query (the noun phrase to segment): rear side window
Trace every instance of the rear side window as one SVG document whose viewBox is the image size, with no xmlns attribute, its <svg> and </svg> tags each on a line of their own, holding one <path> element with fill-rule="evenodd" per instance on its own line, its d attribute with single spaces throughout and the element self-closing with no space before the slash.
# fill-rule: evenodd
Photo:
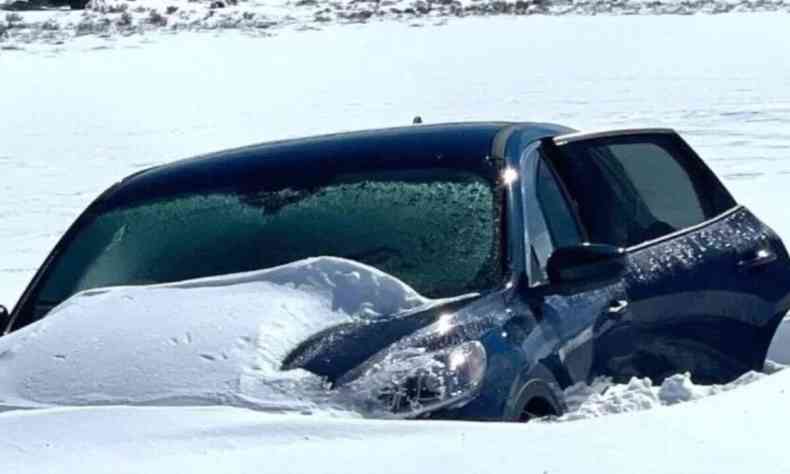
<svg viewBox="0 0 790 474">
<path fill-rule="evenodd" d="M 621 166 L 625 176 L 633 185 L 633 190 L 651 213 L 655 220 L 666 224 L 674 229 L 679 229 L 694 225 L 705 220 L 705 214 L 700 196 L 696 192 L 691 177 L 678 162 L 664 149 L 652 143 L 635 143 L 631 144 L 613 144 L 608 147 L 613 163 L 607 163 L 611 167 Z"/>
<path fill-rule="evenodd" d="M 592 242 L 624 246 L 633 246 L 703 222 L 734 206 L 733 199 L 713 174 L 678 136 L 673 134 L 646 134 L 618 136 L 572 142 L 559 146 L 558 167 L 578 207 L 579 213 Z"/>
</svg>

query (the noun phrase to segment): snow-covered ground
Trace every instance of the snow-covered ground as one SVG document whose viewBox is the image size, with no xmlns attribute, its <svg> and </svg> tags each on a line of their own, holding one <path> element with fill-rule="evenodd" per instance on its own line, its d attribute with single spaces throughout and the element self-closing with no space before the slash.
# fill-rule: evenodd
<svg viewBox="0 0 790 474">
<path fill-rule="evenodd" d="M 443 473 L 660 474 L 785 473 L 790 471 L 786 432 L 790 417 L 786 408 L 790 402 L 790 371 L 784 371 L 756 383 L 700 401 L 642 412 L 565 423 L 513 424 L 357 420 L 295 415 L 276 415 L 229 407 L 94 407 L 64 408 L 0 413 L 0 465 L 5 473 L 171 473 L 296 474 Z"/>
<path fill-rule="evenodd" d="M 414 28 L 402 22 L 326 26 L 320 31 L 285 30 L 269 38 L 236 32 L 160 34 L 78 38 L 66 45 L 38 44 L 0 51 L 0 301 L 11 305 L 64 229 L 98 192 L 129 172 L 177 158 L 236 145 L 323 132 L 406 124 L 418 113 L 428 122 L 482 119 L 555 121 L 579 128 L 670 126 L 679 129 L 719 174 L 737 197 L 790 241 L 786 184 L 790 171 L 790 67 L 785 15 L 746 14 L 718 16 L 658 17 L 547 17 L 457 19 L 441 27 Z M 53 408 L 0 413 L 0 472 L 107 472 L 171 472 L 176 466 L 196 472 L 411 472 L 422 471 L 493 472 L 497 470 L 541 472 L 788 472 L 784 426 L 789 424 L 790 371 L 771 375 L 751 374 L 730 387 L 696 388 L 682 374 L 655 388 L 637 380 L 626 386 L 611 386 L 605 381 L 572 390 L 576 409 L 567 419 L 652 408 L 648 411 L 573 422 L 512 426 L 453 423 L 393 422 L 270 414 L 229 407 L 107 407 Z M 770 358 L 790 363 L 789 322 L 771 348 Z M 36 376 L 3 373 L 1 379 L 23 387 Z M 211 351 L 200 363 L 223 365 L 222 352 Z M 91 373 L 72 381 L 90 394 Z M 249 362 L 240 352 L 225 354 L 242 368 Z M 176 322 L 161 331 L 179 342 Z M 105 381 L 135 373 L 107 371 Z M 52 353 L 48 364 L 72 364 Z M 58 366 L 31 362 L 31 370 Z M 17 404 L 32 398 L 16 391 Z M 59 401 L 51 398 L 34 400 L 44 405 Z M 361 452 L 376 454 L 355 462 Z M 79 364 L 63 374 L 78 374 Z"/>
</svg>

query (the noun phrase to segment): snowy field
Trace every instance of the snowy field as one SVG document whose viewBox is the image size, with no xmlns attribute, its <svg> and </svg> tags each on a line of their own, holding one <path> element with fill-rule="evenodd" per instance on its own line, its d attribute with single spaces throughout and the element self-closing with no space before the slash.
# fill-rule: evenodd
<svg viewBox="0 0 790 474">
<path fill-rule="evenodd" d="M 787 180 L 790 175 L 790 71 L 786 14 L 740 14 L 719 16 L 651 17 L 545 17 L 457 19 L 446 25 L 417 28 L 398 22 L 327 26 L 321 31 L 283 31 L 273 37 L 257 37 L 241 32 L 164 34 L 75 38 L 67 44 L 36 43 L 21 49 L 0 49 L 0 275 L 0 301 L 11 306 L 65 228 L 100 191 L 130 172 L 177 158 L 242 144 L 325 132 L 408 124 L 417 113 L 428 122 L 493 119 L 555 121 L 581 129 L 662 125 L 679 129 L 739 199 L 790 241 Z M 790 370 L 771 375 L 750 374 L 729 387 L 697 387 L 681 374 L 657 388 L 637 380 L 626 386 L 599 385 L 575 390 L 576 411 L 566 423 L 511 425 L 359 420 L 331 411 L 312 416 L 260 413 L 237 407 L 78 407 L 0 412 L 0 472 L 270 472 L 488 472 L 725 473 L 790 471 L 785 430 L 790 421 Z M 7 371 L 10 341 L 0 352 L 0 378 L 6 401 L 14 394 L 23 406 L 58 404 L 84 378 L 55 380 Z M 771 358 L 790 363 L 790 330 L 772 346 Z M 161 337 L 183 337 L 182 327 L 162 327 Z M 85 360 L 112 358 L 94 345 Z M 123 382 L 125 375 L 107 371 L 101 380 Z M 38 363 L 30 352 L 31 370 L 59 367 Z M 77 363 L 63 373 L 76 377 L 85 368 Z M 33 387 L 33 392 L 9 394 L 9 387 Z M 83 386 L 93 405 L 102 394 Z M 233 353 L 226 360 L 248 363 L 243 353 Z M 145 403 L 144 397 L 133 400 L 109 399 L 109 403 Z M 646 409 L 653 410 L 602 417 L 597 415 Z"/>
<path fill-rule="evenodd" d="M 787 406 L 790 402 L 790 370 L 755 384 L 695 403 L 569 423 L 532 425 L 353 420 L 265 414 L 230 407 L 127 407 L 69 408 L 0 414 L 3 437 L 0 450 L 4 472 L 43 473 L 199 473 L 300 474 L 311 473 L 352 474 L 449 473 L 664 474 L 783 473 L 790 471 L 786 434 Z"/>
<path fill-rule="evenodd" d="M 291 31 L 332 29 L 336 25 L 389 22 L 400 22 L 411 27 L 435 26 L 470 17 L 553 15 L 677 15 L 758 12 L 790 13 L 790 0 L 90 0 L 84 10 L 71 10 L 67 7 L 55 8 L 47 5 L 60 0 L 0 0 L 0 8 L 9 11 L 4 17 L 0 16 L 0 49 L 26 48 L 30 43 L 60 44 L 82 37 L 91 36 L 109 39 L 163 32 L 212 31 L 216 32 L 239 31 L 255 37 L 267 37 Z"/>
</svg>

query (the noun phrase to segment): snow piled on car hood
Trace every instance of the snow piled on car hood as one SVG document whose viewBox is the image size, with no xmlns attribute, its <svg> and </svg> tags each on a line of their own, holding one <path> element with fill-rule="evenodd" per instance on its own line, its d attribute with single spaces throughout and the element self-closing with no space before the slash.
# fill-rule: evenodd
<svg viewBox="0 0 790 474">
<path fill-rule="evenodd" d="M 70 298 L 42 320 L 0 340 L 0 408 L 39 407 L 49 405 L 143 404 L 162 405 L 198 405 L 213 404 L 251 406 L 261 409 L 315 410 L 317 401 L 309 395 L 323 393 L 322 380 L 302 370 L 283 372 L 278 369 L 285 355 L 307 337 L 330 326 L 360 318 L 369 318 L 415 308 L 429 302 L 404 283 L 372 267 L 339 258 L 319 257 L 261 271 L 160 285 L 89 290 Z"/>
</svg>

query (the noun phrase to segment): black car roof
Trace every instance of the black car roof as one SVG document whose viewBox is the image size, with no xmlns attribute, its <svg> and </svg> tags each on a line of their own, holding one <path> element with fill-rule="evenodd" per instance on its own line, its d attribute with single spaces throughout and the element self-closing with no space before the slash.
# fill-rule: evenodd
<svg viewBox="0 0 790 474">
<path fill-rule="evenodd" d="M 320 175 L 329 162 L 334 166 L 340 162 L 347 164 L 350 170 L 359 167 L 405 166 L 409 164 L 425 164 L 439 160 L 446 166 L 457 167 L 467 166 L 491 154 L 493 140 L 500 131 L 513 125 L 521 129 L 534 129 L 554 131 L 558 134 L 565 133 L 570 129 L 549 124 L 500 122 L 468 122 L 447 124 L 421 125 L 333 134 L 263 143 L 211 153 L 151 168 L 129 176 L 102 197 L 101 203 L 112 207 L 167 195 L 228 187 L 236 187 L 277 181 L 287 175 L 298 174 L 306 179 L 311 175 Z"/>
</svg>

